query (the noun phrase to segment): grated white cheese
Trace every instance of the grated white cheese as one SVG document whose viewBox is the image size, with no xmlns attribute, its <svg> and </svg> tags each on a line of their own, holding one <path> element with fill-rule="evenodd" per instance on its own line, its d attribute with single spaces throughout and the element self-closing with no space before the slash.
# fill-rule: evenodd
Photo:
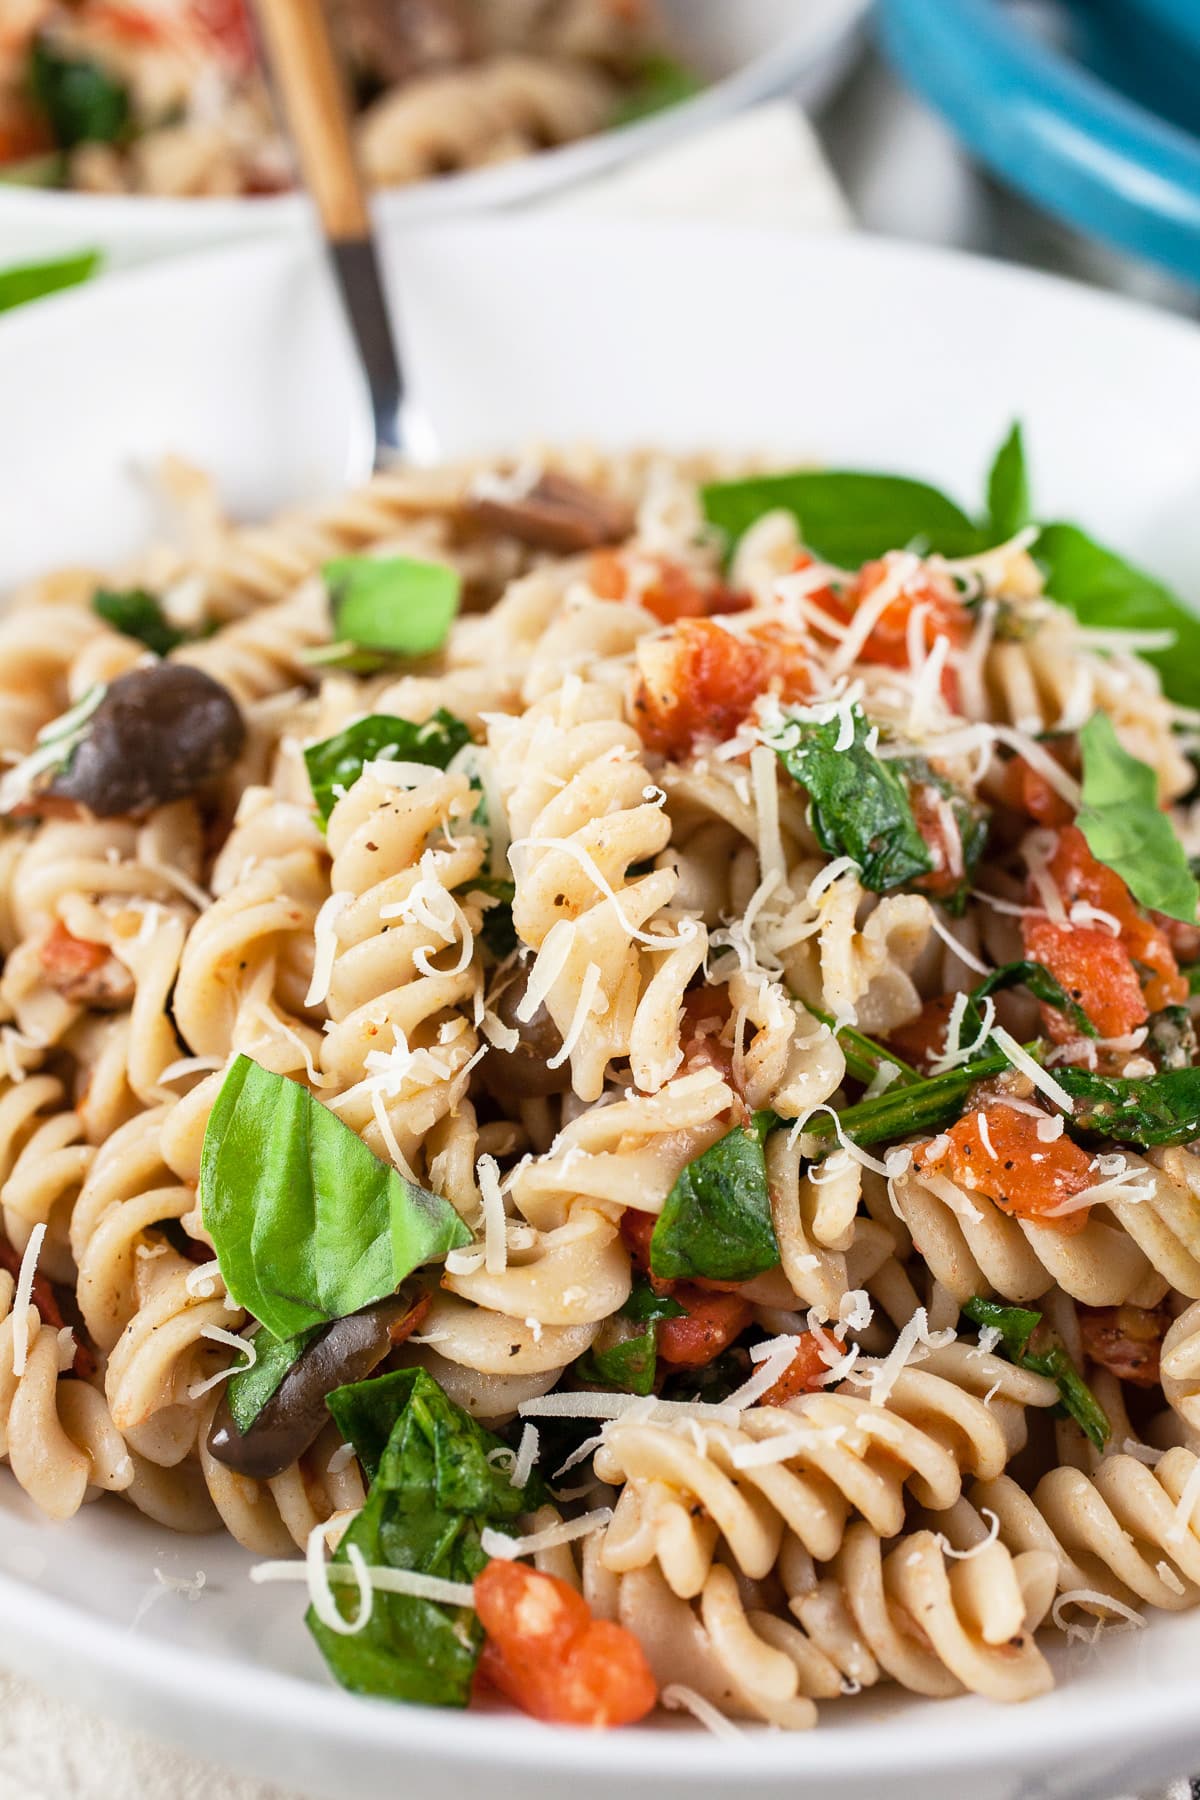
<svg viewBox="0 0 1200 1800">
<path fill-rule="evenodd" d="M 1071 1604 L 1100 1606 L 1126 1620 L 1129 1626 L 1135 1629 L 1144 1628 L 1145 1619 L 1130 1607 L 1112 1596 L 1095 1589 L 1079 1588 L 1063 1592 L 1056 1599 L 1051 1610 L 1051 1617 L 1054 1624 L 1070 1636 L 1088 1635 L 1063 1618 L 1063 1609 Z M 1102 1619 L 1097 1621 L 1098 1627 L 1105 1623 Z"/>
<path fill-rule="evenodd" d="M 38 1260 L 47 1229 L 45 1223 L 37 1223 L 32 1229 L 22 1257 L 12 1305 L 12 1367 L 14 1376 L 20 1378 L 26 1370 L 29 1342 L 29 1315 L 34 1277 Z"/>
<path fill-rule="evenodd" d="M 1061 1109 L 1068 1114 L 1074 1114 L 1074 1102 L 1070 1094 L 1003 1028 L 997 1027 L 992 1030 L 992 1039 L 1014 1067 L 1024 1074 Z"/>
<path fill-rule="evenodd" d="M 507 1226 L 504 1201 L 501 1189 L 498 1164 L 493 1156 L 485 1154 L 477 1158 L 476 1171 L 482 1201 L 484 1236 L 483 1265 L 489 1275 L 501 1274 L 507 1267 Z"/>
<path fill-rule="evenodd" d="M 977 973 L 986 976 L 992 973 L 991 968 L 962 945 L 939 916 L 937 908 L 930 906 L 929 911 L 929 921 L 935 933 L 965 966 Z"/>
<path fill-rule="evenodd" d="M 992 728 L 996 739 L 1015 752 L 1049 783 L 1075 812 L 1082 805 L 1082 793 L 1079 784 L 1059 764 L 1037 739 L 1017 727 L 995 724 Z"/>
<path fill-rule="evenodd" d="M 1172 1523 L 1165 1535 L 1169 1543 L 1181 1543 L 1194 1529 L 1193 1515 L 1200 1500 L 1200 1459 L 1198 1457 L 1189 1475 L 1175 1507 Z"/>
<path fill-rule="evenodd" d="M 759 744 L 750 752 L 750 767 L 755 799 L 759 862 L 763 879 L 773 876 L 780 883 L 786 880 L 787 868 L 780 827 L 777 773 L 778 762 L 776 753 L 769 745 Z"/>
<path fill-rule="evenodd" d="M 510 861 L 512 852 L 537 849 L 556 850 L 569 855 L 580 864 L 587 876 L 610 903 L 618 922 L 631 939 L 649 948 L 662 949 L 674 947 L 694 937 L 698 928 L 695 919 L 681 918 L 676 934 L 653 934 L 643 931 L 632 923 L 622 910 L 618 896 L 589 852 L 571 839 L 555 837 L 528 837 L 514 840 L 510 848 Z M 551 929 L 539 955 L 539 962 L 547 944 L 561 926 L 571 922 L 562 920 Z"/>
<path fill-rule="evenodd" d="M 572 1418 L 604 1420 L 618 1420 L 629 1414 L 664 1420 L 691 1416 L 733 1426 L 738 1425 L 739 1411 L 727 1404 L 652 1401 L 648 1410 L 646 1401 L 632 1394 L 596 1392 L 556 1392 L 523 1401 L 517 1409 L 521 1417 Z"/>
<path fill-rule="evenodd" d="M 965 1550 L 955 1549 L 941 1532 L 935 1533 L 935 1539 L 944 1556 L 958 1560 L 968 1560 L 979 1555 L 998 1540 L 1000 1523 L 998 1516 L 994 1511 L 985 1507 L 980 1507 L 980 1518 L 991 1521 L 988 1527 L 987 1535 Z"/>
<path fill-rule="evenodd" d="M 244 1353 L 245 1359 L 243 1363 L 229 1366 L 203 1381 L 189 1386 L 188 1395 L 190 1399 L 197 1399 L 233 1375 L 242 1373 L 254 1366 L 257 1359 L 257 1348 L 253 1341 L 214 1325 L 203 1325 L 199 1334 L 206 1339 Z"/>
<path fill-rule="evenodd" d="M 785 1335 L 768 1340 L 753 1347 L 750 1353 L 751 1360 L 762 1365 L 744 1383 L 727 1396 L 725 1404 L 742 1411 L 755 1403 L 776 1384 L 793 1362 L 800 1341 L 797 1336 Z"/>
<path fill-rule="evenodd" d="M 481 1547 L 487 1555 L 509 1561 L 572 1542 L 600 1530 L 610 1522 L 613 1516 L 612 1507 L 601 1507 L 569 1521 L 560 1521 L 524 1536 L 514 1537 L 486 1526 L 480 1536 Z"/>
<path fill-rule="evenodd" d="M 540 1435 L 538 1429 L 530 1424 L 525 1424 L 510 1474 L 511 1485 L 515 1488 L 523 1488 L 529 1480 L 539 1454 Z"/>
<path fill-rule="evenodd" d="M 572 1017 L 559 1049 L 547 1062 L 547 1069 L 556 1069 L 566 1063 L 576 1047 L 594 1011 L 598 1013 L 607 1011 L 607 1001 L 601 993 L 602 971 L 598 964 L 589 962 L 584 973 Z M 598 1009 L 595 1005 L 598 996 L 603 1004 Z"/>
<path fill-rule="evenodd" d="M 665 1708 L 672 1711 L 686 1711 L 715 1736 L 726 1740 L 743 1741 L 746 1734 L 711 1702 L 691 1687 L 678 1683 L 670 1683 L 661 1690 L 660 1700 Z"/>
<path fill-rule="evenodd" d="M 897 1379 L 907 1365 L 925 1360 L 928 1354 L 946 1347 L 955 1341 L 956 1331 L 951 1327 L 931 1332 L 926 1308 L 920 1307 L 902 1329 L 892 1349 L 884 1359 L 869 1368 L 861 1365 L 849 1378 L 854 1386 L 867 1386 L 872 1406 L 885 1406 Z"/>
<path fill-rule="evenodd" d="M 999 1160 L 991 1138 L 986 1112 L 981 1110 L 977 1115 L 977 1128 L 980 1139 L 989 1157 L 995 1161 Z"/>
</svg>

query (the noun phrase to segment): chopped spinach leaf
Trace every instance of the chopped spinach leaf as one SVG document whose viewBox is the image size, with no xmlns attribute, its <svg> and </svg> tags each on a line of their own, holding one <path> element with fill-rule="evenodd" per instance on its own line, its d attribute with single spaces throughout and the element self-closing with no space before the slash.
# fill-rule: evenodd
<svg viewBox="0 0 1200 1800">
<path fill-rule="evenodd" d="M 933 858 L 917 826 L 905 781 L 893 762 L 882 761 L 866 747 L 870 728 L 860 705 L 853 710 L 854 738 L 845 748 L 837 747 L 843 724 L 839 717 L 821 725 L 790 718 L 769 741 L 789 775 L 810 794 L 810 822 L 819 842 L 831 856 L 849 855 L 859 867 L 863 886 L 880 893 L 913 882 L 933 870 Z"/>
<path fill-rule="evenodd" d="M 342 1317 L 394 1292 L 412 1270 L 470 1242 L 470 1233 L 447 1201 L 414 1185 L 378 1159 L 352 1130 L 296 1083 L 262 1068 L 242 1054 L 234 1061 L 217 1098 L 204 1138 L 199 1192 L 202 1211 L 230 1295 L 280 1341 L 318 1325 Z"/>
<path fill-rule="evenodd" d="M 1200 1069 L 1189 1067 L 1168 1069 L 1152 1077 L 1132 1079 L 1102 1076 L 1080 1068 L 1065 1066 L 1055 1070 L 1056 1078 L 1076 1102 L 1070 1123 L 1073 1130 L 1099 1134 L 1121 1143 L 1150 1147 L 1184 1144 L 1200 1138 Z"/>
<path fill-rule="evenodd" d="M 999 1330 L 1009 1359 L 1018 1366 L 1054 1380 L 1059 1390 L 1061 1409 L 1077 1423 L 1098 1450 L 1103 1450 L 1111 1435 L 1111 1425 L 1106 1414 L 1070 1359 L 1063 1345 L 1050 1330 L 1042 1325 L 1042 1315 L 1038 1312 L 973 1297 L 961 1308 L 964 1315 L 979 1327 L 991 1327 Z"/>
<path fill-rule="evenodd" d="M 737 1126 L 684 1168 L 668 1195 L 651 1238 L 650 1259 L 652 1274 L 666 1279 L 699 1277 L 716 1280 L 745 1281 L 779 1264 L 780 1257 L 772 1220 L 763 1146 L 766 1132 L 775 1121 L 774 1115 L 759 1115 L 750 1127 Z"/>
<path fill-rule="evenodd" d="M 315 801 L 322 820 L 327 823 L 342 790 L 348 790 L 360 776 L 365 763 L 375 761 L 415 762 L 445 769 L 458 751 L 471 741 L 469 727 L 446 709 L 440 709 L 421 725 L 392 715 L 374 714 L 360 720 L 334 736 L 305 748 L 304 757 Z"/>
<path fill-rule="evenodd" d="M 1084 626 L 1145 631 L 1170 631 L 1175 635 L 1172 647 L 1139 652 L 1161 673 L 1165 693 L 1176 701 L 1193 706 L 1200 705 L 1200 618 L 1162 583 L 1098 543 L 1073 524 L 1057 523 L 1044 526 L 1032 551 L 1045 572 L 1047 592 L 1055 601 L 1072 611 Z"/>
<path fill-rule="evenodd" d="M 406 658 L 420 658 L 431 654 L 443 645 L 459 605 L 462 582 L 457 572 L 446 564 L 401 557 L 351 556 L 327 562 L 321 571 L 329 591 L 335 637 L 361 650 L 383 652 Z"/>
<path fill-rule="evenodd" d="M 542 1502 L 544 1491 L 537 1477 L 523 1490 L 511 1486 L 509 1466 L 488 1456 L 507 1447 L 455 1405 L 425 1371 L 410 1368 L 338 1389 L 328 1396 L 328 1408 L 372 1478 L 366 1503 L 345 1534 L 334 1557 L 335 1564 L 347 1564 L 351 1547 L 359 1551 L 367 1564 L 417 1572 L 469 1584 L 487 1563 L 480 1536 L 485 1527 L 501 1528 Z M 377 1589 L 367 1627 L 350 1637 L 330 1631 L 310 1609 L 307 1622 L 336 1680 L 353 1692 L 434 1705 L 466 1707 L 483 1635 L 474 1611 Z M 333 1589 L 339 1609 L 351 1614 L 358 1601 L 354 1584 Z"/>
<path fill-rule="evenodd" d="M 1152 769 L 1124 749 L 1107 714 L 1095 713 L 1079 736 L 1083 765 L 1082 802 L 1077 821 L 1094 856 L 1120 876 L 1136 900 L 1144 906 L 1189 924 L 1196 924 L 1200 890 L 1185 853 L 1166 815 L 1159 809 L 1157 779 Z"/>
<path fill-rule="evenodd" d="M 987 497 L 987 535 L 996 543 L 1006 542 L 1031 523 L 1031 498 L 1021 425 L 1015 422 L 996 456 L 989 473 Z"/>
<path fill-rule="evenodd" d="M 146 590 L 139 588 L 121 591 L 98 588 L 92 595 L 92 609 L 115 630 L 143 644 L 157 656 L 163 657 L 187 639 L 188 634 L 172 626 L 167 619 L 158 598 Z"/>
<path fill-rule="evenodd" d="M 97 250 L 54 261 L 10 267 L 0 272 L 0 313 L 80 284 L 91 278 L 101 266 L 102 256 Z"/>
<path fill-rule="evenodd" d="M 68 150 L 85 141 L 116 142 L 126 136 L 132 118 L 128 89 L 93 60 L 64 53 L 40 36 L 34 40 L 29 67 L 29 79 L 32 96 L 47 115 L 58 146 Z"/>
<path fill-rule="evenodd" d="M 962 556 L 983 547 L 981 532 L 951 500 L 930 485 L 903 477 L 859 472 L 806 470 L 707 485 L 701 493 L 706 518 L 734 542 L 765 513 L 781 508 L 796 517 L 802 542 L 817 556 L 841 568 L 853 569 L 892 550 L 912 546 L 950 556 Z"/>
<path fill-rule="evenodd" d="M 1099 1036 L 1096 1028 L 1082 1007 L 1070 997 L 1050 971 L 1042 964 L 1032 961 L 1019 961 L 996 968 L 970 993 L 960 1036 L 971 1040 L 979 1034 L 983 1026 L 981 1003 L 987 996 L 1014 986 L 1024 986 L 1041 1002 L 1064 1014 L 1080 1034 L 1092 1038 Z"/>
<path fill-rule="evenodd" d="M 628 1299 L 615 1317 L 641 1325 L 644 1329 L 611 1342 L 602 1348 L 593 1347 L 574 1366 L 580 1380 L 602 1387 L 646 1396 L 653 1391 L 657 1357 L 657 1325 L 660 1320 L 685 1316 L 685 1308 L 669 1296 L 657 1294 L 648 1279 L 638 1276 Z"/>
</svg>

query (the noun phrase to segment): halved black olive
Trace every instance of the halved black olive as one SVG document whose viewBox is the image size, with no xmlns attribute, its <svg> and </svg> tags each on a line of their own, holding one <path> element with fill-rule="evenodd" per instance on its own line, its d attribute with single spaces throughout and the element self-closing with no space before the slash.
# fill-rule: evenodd
<svg viewBox="0 0 1200 1800">
<path fill-rule="evenodd" d="M 330 1418 L 324 1399 L 336 1387 L 364 1379 L 385 1358 L 392 1346 L 391 1328 L 412 1310 L 412 1300 L 399 1294 L 333 1323 L 303 1351 L 245 1433 L 240 1432 L 225 1399 L 217 1410 L 206 1442 L 211 1456 L 239 1474 L 264 1482 L 283 1472 L 310 1447 Z"/>
<path fill-rule="evenodd" d="M 556 1068 L 548 1067 L 550 1060 L 562 1051 L 562 1037 L 543 1003 L 528 1021 L 518 1020 L 516 1011 L 524 996 L 526 983 L 522 975 L 515 975 L 493 1000 L 494 1010 L 503 1024 L 517 1032 L 519 1041 L 510 1053 L 491 1046 L 481 1065 L 480 1072 L 486 1090 L 502 1105 L 516 1104 L 523 1099 L 563 1093 L 571 1086 L 569 1059 Z"/>
<path fill-rule="evenodd" d="M 137 813 L 187 797 L 230 766 L 243 748 L 247 728 L 237 704 L 225 688 L 202 671 L 181 663 L 162 662 L 122 675 L 110 685 L 88 723 L 87 733 L 64 770 L 56 776 L 49 791 L 81 804 L 101 818 Z"/>
</svg>

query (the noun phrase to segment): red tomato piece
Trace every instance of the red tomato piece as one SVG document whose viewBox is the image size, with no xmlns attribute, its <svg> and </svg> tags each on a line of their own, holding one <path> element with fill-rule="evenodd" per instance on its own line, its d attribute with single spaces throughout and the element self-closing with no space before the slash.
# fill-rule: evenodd
<svg viewBox="0 0 1200 1800">
<path fill-rule="evenodd" d="M 782 1406 L 802 1394 L 818 1390 L 829 1371 L 829 1365 L 823 1356 L 820 1339 L 813 1331 L 800 1334 L 799 1345 L 791 1362 L 771 1388 L 761 1396 L 757 1404 L 764 1406 Z"/>
<path fill-rule="evenodd" d="M 1121 940 L 1102 927 L 1062 927 L 1042 917 L 1026 917 L 1021 924 L 1026 955 L 1047 967 L 1070 997 L 1080 1004 L 1102 1037 L 1122 1037 L 1137 1028 L 1149 1015 L 1133 961 Z M 1057 1042 L 1065 1042 L 1078 1036 L 1077 1028 L 1058 1010 L 1043 1005 L 1042 1014 L 1049 1035 Z"/>
<path fill-rule="evenodd" d="M 1014 757 L 1005 767 L 1000 785 L 1000 797 L 1005 804 L 1046 826 L 1058 827 L 1072 823 L 1072 808 L 1045 777 L 1022 758 Z"/>
<path fill-rule="evenodd" d="M 602 1728 L 636 1722 L 652 1710 L 657 1701 L 657 1685 L 640 1644 L 630 1631 L 612 1622 L 594 1619 L 584 1599 L 564 1581 L 518 1563 L 493 1559 L 477 1577 L 474 1586 L 477 1611 L 488 1637 L 480 1663 L 482 1673 L 518 1707 L 547 1722 Z"/>
<path fill-rule="evenodd" d="M 944 1174 L 964 1188 L 984 1195 L 1003 1210 L 1054 1228 L 1070 1236 L 1086 1224 L 1087 1208 L 1053 1217 L 1056 1208 L 1097 1182 L 1091 1160 L 1065 1133 L 1049 1142 L 1038 1137 L 1038 1118 L 1001 1104 L 969 1112 L 947 1132 L 951 1147 L 942 1158 L 927 1160 L 928 1144 L 914 1152 L 913 1166 L 919 1173 Z"/>
<path fill-rule="evenodd" d="M 667 635 L 647 640 L 638 647 L 639 678 L 633 701 L 635 722 L 646 747 L 675 759 L 688 755 L 700 739 L 727 740 L 748 715 L 759 696 L 773 690 L 786 699 L 801 698 L 808 690 L 807 660 L 801 642 L 778 625 L 763 626 L 755 636 L 739 636 L 708 619 L 684 619 Z"/>
<path fill-rule="evenodd" d="M 947 994 L 931 999 L 925 1003 L 917 1017 L 908 1023 L 892 1030 L 886 1042 L 903 1059 L 919 1067 L 923 1067 L 945 1053 L 948 1024 L 955 996 Z"/>
<path fill-rule="evenodd" d="M 706 1366 L 743 1332 L 752 1319 L 752 1305 L 728 1284 L 676 1282 L 669 1285 L 671 1296 L 685 1308 L 685 1316 L 660 1321 L 657 1328 L 657 1353 L 663 1362 L 674 1367 L 695 1368 Z"/>
<path fill-rule="evenodd" d="M 1162 1341 L 1171 1322 L 1169 1312 L 1164 1308 L 1146 1309 L 1129 1305 L 1107 1308 L 1089 1308 L 1077 1304 L 1076 1310 L 1085 1352 L 1089 1360 L 1135 1386 L 1152 1387 L 1160 1380 L 1160 1357 Z"/>
<path fill-rule="evenodd" d="M 51 981 L 71 981 L 94 972 L 108 960 L 110 952 L 106 946 L 74 937 L 59 919 L 41 946 L 39 957 L 43 970 Z"/>
</svg>

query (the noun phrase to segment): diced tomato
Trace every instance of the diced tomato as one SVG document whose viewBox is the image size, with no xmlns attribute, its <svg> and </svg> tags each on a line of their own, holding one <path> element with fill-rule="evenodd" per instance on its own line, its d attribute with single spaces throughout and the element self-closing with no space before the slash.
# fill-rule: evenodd
<svg viewBox="0 0 1200 1800">
<path fill-rule="evenodd" d="M 536 1718 L 552 1723 L 602 1728 L 634 1723 L 647 1715 L 657 1703 L 657 1686 L 641 1645 L 631 1632 L 616 1623 L 594 1619 L 586 1602 L 568 1583 L 519 1563 L 495 1559 L 484 1568 L 473 1584 L 477 1611 L 487 1636 L 480 1664 L 481 1672 L 513 1703 Z"/>
<path fill-rule="evenodd" d="M 650 1266 L 650 1242 L 657 1220 L 655 1215 L 628 1206 L 622 1214 L 620 1229 L 635 1266 L 644 1273 L 648 1273 Z"/>
<path fill-rule="evenodd" d="M 701 618 L 745 610 L 751 603 L 749 596 L 738 593 L 715 581 L 705 582 L 679 561 L 663 556 L 651 559 L 640 555 L 639 563 L 652 562 L 657 571 L 651 581 L 639 585 L 635 597 L 631 592 L 628 569 L 622 551 L 603 549 L 593 554 L 589 564 L 589 584 L 596 595 L 602 599 L 619 600 L 636 597 L 637 603 L 667 626 L 684 619 Z"/>
<path fill-rule="evenodd" d="M 959 821 L 943 794 L 931 783 L 919 782 L 909 785 L 909 797 L 915 823 L 930 853 L 934 866 L 930 873 L 919 878 L 913 885 L 934 898 L 943 898 L 958 892 L 966 874 L 963 841 Z"/>
<path fill-rule="evenodd" d="M 752 1319 L 752 1305 L 737 1291 L 729 1291 L 725 1284 L 675 1282 L 670 1284 L 670 1295 L 685 1308 L 685 1316 L 660 1321 L 657 1328 L 657 1350 L 660 1360 L 674 1367 L 697 1368 L 707 1365 L 743 1332 Z"/>
<path fill-rule="evenodd" d="M 1090 1157 L 1065 1134 L 1046 1142 L 1038 1136 L 1038 1118 L 1002 1103 L 968 1113 L 947 1132 L 951 1145 L 943 1157 L 928 1160 L 928 1143 L 915 1150 L 912 1166 L 919 1172 L 944 1175 L 970 1191 L 979 1193 L 1013 1215 L 1051 1226 L 1070 1236 L 1086 1224 L 1087 1208 L 1055 1216 L 1055 1210 L 1097 1181 Z"/>
<path fill-rule="evenodd" d="M 1078 901 L 1110 915 L 1121 927 L 1117 938 L 1106 925 L 1063 928 L 1036 916 L 1022 921 L 1027 954 L 1045 963 L 1094 1021 L 1102 1036 L 1120 1036 L 1138 1027 L 1152 1011 L 1188 999 L 1187 981 L 1181 975 L 1166 932 L 1155 920 L 1141 914 L 1121 877 L 1094 858 L 1081 831 L 1074 824 L 1062 827 L 1048 870 L 1069 911 Z M 1074 1034 L 1069 1026 L 1047 1014 L 1047 1028 L 1061 1040 Z M 1143 993 L 1135 962 L 1150 971 Z"/>
<path fill-rule="evenodd" d="M 1120 1379 L 1141 1387 L 1152 1387 L 1159 1382 L 1161 1345 L 1171 1321 L 1169 1312 L 1164 1308 L 1146 1309 L 1130 1305 L 1107 1308 L 1089 1308 L 1077 1304 L 1076 1310 L 1085 1352 L 1090 1361 L 1107 1369 Z"/>
<path fill-rule="evenodd" d="M 910 668 L 910 620 L 918 607 L 925 609 L 921 624 L 921 649 L 928 654 L 939 637 L 948 638 L 953 649 L 963 647 L 971 637 L 973 624 L 969 611 L 956 596 L 929 580 L 914 582 L 887 604 L 863 645 L 858 661 L 905 669 Z M 864 563 L 853 586 L 842 596 L 828 589 L 811 598 L 840 626 L 845 626 L 892 572 L 887 560 Z M 948 666 L 942 677 L 942 693 L 951 709 L 958 710 L 960 699 L 956 672 Z"/>
<path fill-rule="evenodd" d="M 915 1065 L 922 1067 L 944 1054 L 949 1018 L 955 997 L 947 993 L 927 1001 L 916 1018 L 905 1025 L 892 1029 L 886 1041 L 902 1058 Z"/>
<path fill-rule="evenodd" d="M 109 959 L 110 952 L 107 946 L 73 936 L 60 920 L 56 920 L 52 929 L 42 944 L 38 959 L 51 982 L 70 982 L 95 972 Z"/>
<path fill-rule="evenodd" d="M 829 1374 L 829 1365 L 822 1353 L 821 1343 L 816 1333 L 806 1332 L 800 1335 L 798 1347 L 791 1362 L 771 1388 L 761 1396 L 758 1404 L 762 1406 L 782 1406 L 802 1394 L 818 1390 L 822 1384 L 822 1378 Z"/>
<path fill-rule="evenodd" d="M 758 636 L 739 636 L 708 619 L 684 619 L 667 635 L 646 640 L 638 647 L 639 678 L 633 702 L 635 722 L 646 747 L 676 759 L 688 754 L 701 738 L 726 739 L 734 733 L 761 694 L 775 690 L 785 699 L 801 699 L 808 690 L 807 663 L 800 642 L 776 626 L 763 627 Z"/>
<path fill-rule="evenodd" d="M 1073 815 L 1071 807 L 1045 777 L 1021 757 L 1013 757 L 1005 767 L 1000 786 L 1000 797 L 1005 804 L 1048 827 L 1058 827 L 1072 823 Z"/>
</svg>

